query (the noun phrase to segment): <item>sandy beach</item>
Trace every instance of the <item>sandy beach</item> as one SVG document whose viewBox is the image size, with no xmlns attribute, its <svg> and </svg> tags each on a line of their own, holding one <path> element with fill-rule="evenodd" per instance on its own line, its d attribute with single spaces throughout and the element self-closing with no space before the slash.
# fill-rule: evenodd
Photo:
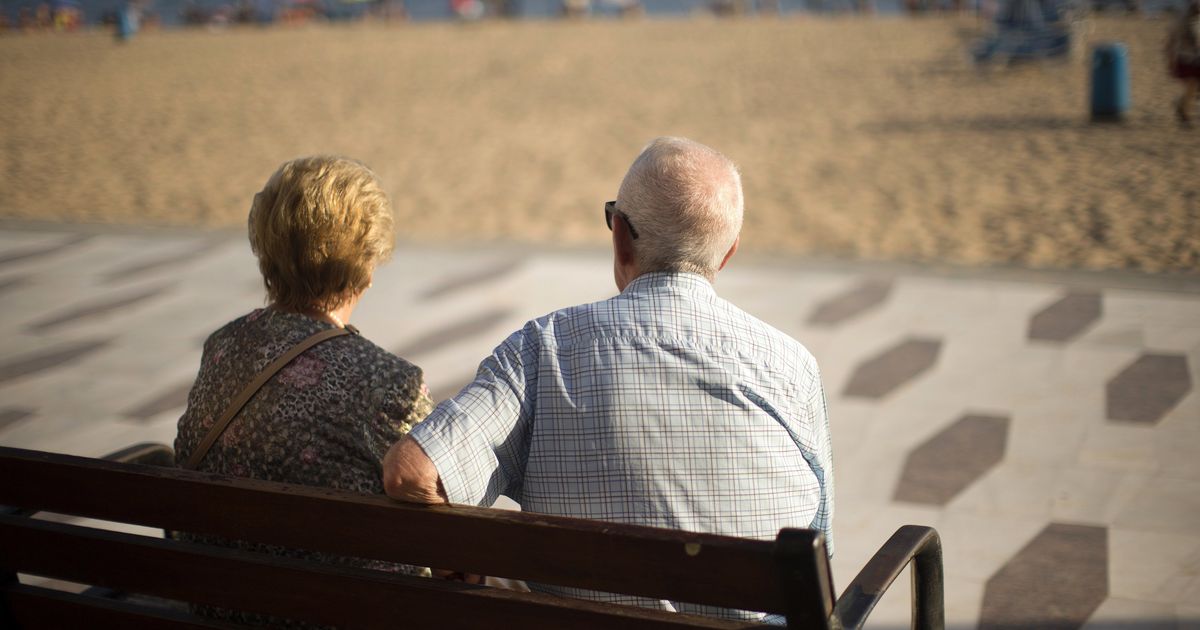
<svg viewBox="0 0 1200 630">
<path fill-rule="evenodd" d="M 402 241 L 431 243 L 492 241 L 603 245 L 602 203 L 612 198 L 625 168 L 644 142 L 659 134 L 685 135 L 718 147 L 741 165 L 748 197 L 743 246 L 749 251 L 854 259 L 1196 273 L 1200 270 L 1200 129 L 1179 130 L 1169 106 L 1179 89 L 1165 73 L 1161 49 L 1168 22 L 1150 18 L 1092 19 L 1088 42 L 1119 40 L 1128 45 L 1134 105 L 1124 126 L 1088 123 L 1089 54 L 1058 62 L 981 71 L 969 61 L 968 46 L 980 27 L 975 18 L 826 18 L 795 16 L 780 19 L 410 24 L 151 32 L 119 46 L 104 32 L 65 36 L 8 34 L 0 40 L 0 218 L 12 221 L 52 221 L 210 227 L 242 226 L 252 196 L 281 161 L 305 153 L 342 153 L 374 166 L 393 196 Z"/>
</svg>

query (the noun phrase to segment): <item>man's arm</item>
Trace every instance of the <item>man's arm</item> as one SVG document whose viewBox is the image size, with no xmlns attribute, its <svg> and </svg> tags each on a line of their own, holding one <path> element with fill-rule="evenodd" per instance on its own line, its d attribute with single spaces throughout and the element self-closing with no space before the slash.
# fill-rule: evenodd
<svg viewBox="0 0 1200 630">
<path fill-rule="evenodd" d="M 429 504 L 444 504 L 448 501 L 435 466 L 417 442 L 409 437 L 405 437 L 390 448 L 383 462 L 383 479 L 386 493 L 391 498 L 407 502 Z M 434 577 L 455 581 L 461 581 L 473 584 L 484 584 L 484 576 L 436 568 L 431 570 Z"/>
<path fill-rule="evenodd" d="M 415 440 L 410 437 L 405 437 L 390 448 L 383 461 L 383 479 L 385 490 L 388 496 L 401 501 L 426 504 L 438 504 L 449 503 L 434 464 Z"/>
<path fill-rule="evenodd" d="M 537 323 L 531 322 L 523 330 L 515 332 L 482 361 L 473 381 L 453 397 L 440 403 L 428 418 L 415 426 L 410 434 L 391 448 L 384 460 L 382 473 L 385 490 L 389 496 L 401 500 L 428 504 L 453 503 L 488 506 L 501 494 L 519 492 L 527 457 L 528 435 L 534 405 L 531 394 L 537 383 Z"/>
</svg>

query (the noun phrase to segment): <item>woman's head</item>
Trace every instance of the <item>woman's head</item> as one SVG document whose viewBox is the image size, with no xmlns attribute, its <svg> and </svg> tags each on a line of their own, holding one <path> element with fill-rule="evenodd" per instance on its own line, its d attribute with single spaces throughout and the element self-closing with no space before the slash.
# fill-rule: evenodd
<svg viewBox="0 0 1200 630">
<path fill-rule="evenodd" d="M 286 162 L 272 175 L 263 189 L 254 197 L 248 221 L 250 244 L 259 264 L 270 301 L 283 308 L 298 311 L 313 309 L 331 311 L 369 287 L 375 266 L 390 257 L 394 243 L 393 219 L 390 203 L 374 173 L 360 162 L 347 158 L 328 156 L 312 156 Z"/>
</svg>

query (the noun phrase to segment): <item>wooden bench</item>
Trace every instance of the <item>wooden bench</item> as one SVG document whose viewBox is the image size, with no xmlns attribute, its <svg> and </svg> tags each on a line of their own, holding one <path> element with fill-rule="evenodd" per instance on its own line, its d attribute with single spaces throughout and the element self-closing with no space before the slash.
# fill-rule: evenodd
<svg viewBox="0 0 1200 630">
<path fill-rule="evenodd" d="M 148 606 L 129 599 L 96 596 L 97 588 L 78 593 L 21 583 L 18 574 L 40 576 L 140 595 L 249 611 L 341 627 L 476 628 L 747 628 L 753 624 L 355 569 L 114 531 L 34 517 L 38 511 L 172 530 L 195 532 L 291 547 L 648 597 L 783 614 L 791 628 L 858 628 L 903 567 L 912 563 L 914 628 L 943 628 L 941 547 L 935 531 L 927 527 L 901 526 L 836 601 L 822 535 L 809 530 L 783 529 L 775 541 L 762 541 L 464 506 L 412 506 L 383 497 L 233 478 L 170 468 L 173 453 L 165 446 L 139 444 L 102 460 L 0 447 L 0 543 L 0 628 L 187 628 L 228 627 L 186 613 L 186 607 Z"/>
</svg>

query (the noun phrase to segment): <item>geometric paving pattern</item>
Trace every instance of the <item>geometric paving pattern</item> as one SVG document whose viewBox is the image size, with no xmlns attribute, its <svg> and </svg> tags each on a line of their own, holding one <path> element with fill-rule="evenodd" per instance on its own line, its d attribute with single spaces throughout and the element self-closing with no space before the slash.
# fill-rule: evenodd
<svg viewBox="0 0 1200 630">
<path fill-rule="evenodd" d="M 1073 630 L 1082 626 L 1107 597 L 1109 592 L 1108 565 L 1108 532 L 1104 527 L 1051 523 L 987 581 L 979 624 L 981 630 L 1012 630 L 1018 628 Z"/>
<path fill-rule="evenodd" d="M 921 375 L 936 363 L 941 347 L 941 341 L 932 339 L 916 338 L 906 340 L 863 362 L 857 367 L 843 392 L 845 396 L 877 399 L 885 396 L 896 389 Z"/>
<path fill-rule="evenodd" d="M 1003 459 L 1010 419 L 1004 417 L 983 415 L 966 415 L 909 453 L 893 500 L 942 506 L 985 474 Z"/>
<path fill-rule="evenodd" d="M 59 253 L 91 239 L 90 235 L 79 234 L 68 238 L 55 244 L 25 248 L 0 252 L 0 266 L 26 261 Z"/>
<path fill-rule="evenodd" d="M 40 333 L 49 331 L 61 326 L 119 311 L 143 301 L 159 296 L 166 292 L 166 285 L 149 288 L 125 295 L 105 299 L 90 303 L 73 306 L 64 312 L 52 314 L 48 317 L 34 323 L 28 328 L 32 331 Z"/>
<path fill-rule="evenodd" d="M 475 377 L 475 372 L 464 373 L 457 378 L 449 379 L 442 385 L 437 386 L 430 389 L 430 395 L 434 401 L 439 401 L 451 397 L 459 392 L 465 386 L 471 383 Z"/>
<path fill-rule="evenodd" d="M 0 280 L 0 294 L 1 294 L 10 289 L 14 289 L 25 285 L 29 282 L 27 278 L 17 277 L 11 277 Z"/>
<path fill-rule="evenodd" d="M 159 274 L 171 268 L 180 266 L 199 258 L 208 253 L 221 243 L 221 241 L 213 240 L 183 251 L 164 255 L 145 260 L 136 261 L 106 272 L 102 276 L 106 283 L 112 283 L 129 280 L 150 274 Z"/>
<path fill-rule="evenodd" d="M 467 318 L 430 331 L 410 341 L 401 347 L 394 350 L 395 354 L 402 357 L 417 357 L 432 351 L 438 350 L 447 345 L 468 337 L 490 330 L 500 322 L 509 318 L 512 313 L 512 309 L 500 308 L 493 308 L 486 311 L 472 314 L 468 314 Z"/>
<path fill-rule="evenodd" d="M 0 409 L 0 431 L 8 426 L 16 423 L 33 415 L 31 410 L 19 408 L 8 408 L 4 409 Z"/>
<path fill-rule="evenodd" d="M 1106 400 L 1107 418 L 1111 420 L 1147 424 L 1158 423 L 1193 387 L 1185 355 L 1145 354 L 1126 367 L 1106 384 Z"/>
<path fill-rule="evenodd" d="M 499 278 L 509 275 L 524 263 L 524 258 L 514 257 L 503 261 L 487 265 L 459 275 L 448 278 L 425 290 L 419 294 L 422 299 L 433 299 L 479 286 Z"/>
<path fill-rule="evenodd" d="M 1141 627 L 1200 628 L 1200 512 L 1200 397 L 1193 396 L 1200 359 L 1200 281 L 1029 272 L 935 272 L 849 264 L 825 269 L 783 259 L 760 265 L 736 256 L 717 282 L 717 294 L 803 342 L 823 368 L 837 479 L 835 584 L 846 585 L 896 527 L 912 522 L 937 526 L 945 547 L 947 628 L 1074 628 L 1087 618 L 1089 630 Z M 140 441 L 171 443 L 206 339 L 217 327 L 263 304 L 262 279 L 243 235 L 223 234 L 71 229 L 0 231 L 0 444 L 95 456 Z M 381 267 L 353 320 L 367 338 L 421 366 L 434 400 L 442 400 L 471 379 L 481 358 L 526 321 L 566 305 L 592 302 L 614 294 L 610 254 L 494 245 L 445 248 L 398 242 L 393 262 Z M 909 615 L 907 589 L 893 587 L 871 616 L 873 628 L 906 628 Z"/>
<path fill-rule="evenodd" d="M 816 305 L 806 322 L 815 325 L 836 325 L 878 307 L 885 302 L 892 289 L 893 282 L 889 280 L 871 279 L 851 289 Z"/>
<path fill-rule="evenodd" d="M 1028 330 L 1028 338 L 1032 340 L 1059 341 L 1067 341 L 1077 336 L 1085 329 L 1099 320 L 1102 312 L 1101 294 L 1097 292 L 1069 292 L 1060 299 L 1042 310 L 1031 318 Z"/>
<path fill-rule="evenodd" d="M 0 364 L 0 384 L 19 378 L 54 368 L 64 364 L 74 363 L 82 358 L 107 346 L 113 340 L 109 339 L 96 339 L 87 341 L 72 343 L 6 360 Z"/>
<path fill-rule="evenodd" d="M 144 422 L 153 418 L 166 411 L 173 409 L 180 409 L 181 413 L 187 402 L 187 398 L 194 381 L 189 380 L 169 388 L 148 401 L 126 411 L 122 415 L 131 419 Z"/>
</svg>

